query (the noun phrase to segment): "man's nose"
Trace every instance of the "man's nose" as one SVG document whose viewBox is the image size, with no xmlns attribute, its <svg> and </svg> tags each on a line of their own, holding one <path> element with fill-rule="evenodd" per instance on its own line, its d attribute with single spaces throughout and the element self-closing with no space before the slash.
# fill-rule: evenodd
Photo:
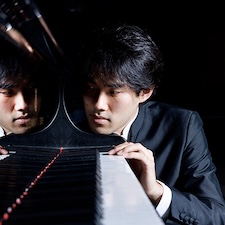
<svg viewBox="0 0 225 225">
<path fill-rule="evenodd" d="M 18 92 L 15 97 L 15 109 L 18 111 L 26 109 L 28 107 L 24 94 L 22 92 Z"/>
<path fill-rule="evenodd" d="M 98 93 L 100 94 L 96 97 L 96 101 L 95 105 L 96 109 L 101 110 L 107 110 L 108 108 L 108 98 L 106 94 L 104 93 Z"/>
</svg>

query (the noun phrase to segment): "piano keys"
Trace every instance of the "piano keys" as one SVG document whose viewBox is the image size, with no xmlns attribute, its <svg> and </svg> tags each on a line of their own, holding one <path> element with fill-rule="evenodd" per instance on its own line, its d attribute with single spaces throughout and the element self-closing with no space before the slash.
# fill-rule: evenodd
<svg viewBox="0 0 225 225">
<path fill-rule="evenodd" d="M 157 213 L 154 207 L 148 198 L 142 187 L 124 157 L 120 156 L 110 156 L 104 153 L 100 153 L 101 176 L 102 180 L 102 184 L 103 212 L 102 224 L 107 225 L 135 225 L 139 224 L 144 225 L 163 225 L 164 223 Z"/>
<path fill-rule="evenodd" d="M 24 147 L 16 149 L 16 152 L 5 158 L 0 161 L 0 224 L 3 225 L 31 225 L 39 224 L 46 225 L 61 224 L 65 225 L 69 224 L 78 225 L 111 225 L 138 224 L 147 225 L 149 224 L 160 225 L 164 224 L 162 220 L 158 215 L 125 159 L 121 156 L 109 156 L 104 151 L 108 148 L 102 148 L 58 149 L 54 148 L 33 150 Z"/>
</svg>

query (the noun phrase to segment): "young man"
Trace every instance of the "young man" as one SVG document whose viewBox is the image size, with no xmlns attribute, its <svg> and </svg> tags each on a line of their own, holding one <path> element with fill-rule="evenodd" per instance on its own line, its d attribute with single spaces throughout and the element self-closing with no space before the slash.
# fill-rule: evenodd
<svg viewBox="0 0 225 225">
<path fill-rule="evenodd" d="M 83 99 L 86 120 L 76 125 L 85 131 L 108 135 L 114 133 L 122 136 L 126 141 L 110 150 L 109 155 L 122 155 L 127 159 L 149 198 L 155 206 L 159 214 L 164 220 L 166 224 L 201 224 L 220 225 L 225 224 L 225 204 L 218 179 L 215 173 L 216 169 L 211 157 L 203 128 L 202 120 L 197 112 L 165 104 L 151 100 L 159 84 L 164 62 L 159 49 L 148 34 L 139 27 L 131 25 L 120 25 L 113 27 L 108 26 L 98 30 L 90 36 L 90 42 L 87 46 L 83 77 L 86 77 Z"/>
<path fill-rule="evenodd" d="M 11 134 L 21 134 L 26 133 L 32 130 L 37 126 L 40 125 L 40 120 L 39 115 L 41 104 L 41 90 L 39 86 L 40 70 L 40 63 L 27 55 L 23 54 L 18 49 L 14 49 L 15 47 L 9 45 L 1 48 L 0 61 L 0 137 Z"/>
</svg>

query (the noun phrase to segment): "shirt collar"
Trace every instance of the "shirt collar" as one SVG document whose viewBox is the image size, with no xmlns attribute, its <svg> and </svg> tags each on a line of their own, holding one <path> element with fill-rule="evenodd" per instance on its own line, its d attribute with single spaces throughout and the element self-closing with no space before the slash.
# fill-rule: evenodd
<svg viewBox="0 0 225 225">
<path fill-rule="evenodd" d="M 138 109 L 133 119 L 127 124 L 123 130 L 121 135 L 120 136 L 124 138 L 126 141 L 128 138 L 128 136 L 130 128 L 132 124 L 136 118 L 138 114 L 139 108 Z"/>
<path fill-rule="evenodd" d="M 5 133 L 2 127 L 0 127 L 0 137 L 6 136 L 5 135 Z"/>
</svg>

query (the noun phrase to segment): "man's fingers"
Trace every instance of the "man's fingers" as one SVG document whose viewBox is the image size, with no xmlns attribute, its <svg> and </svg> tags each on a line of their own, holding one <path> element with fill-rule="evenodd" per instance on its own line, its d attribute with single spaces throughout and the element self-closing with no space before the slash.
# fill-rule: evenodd
<svg viewBox="0 0 225 225">
<path fill-rule="evenodd" d="M 8 151 L 1 146 L 0 147 L 0 155 L 4 155 L 8 154 Z"/>
</svg>

